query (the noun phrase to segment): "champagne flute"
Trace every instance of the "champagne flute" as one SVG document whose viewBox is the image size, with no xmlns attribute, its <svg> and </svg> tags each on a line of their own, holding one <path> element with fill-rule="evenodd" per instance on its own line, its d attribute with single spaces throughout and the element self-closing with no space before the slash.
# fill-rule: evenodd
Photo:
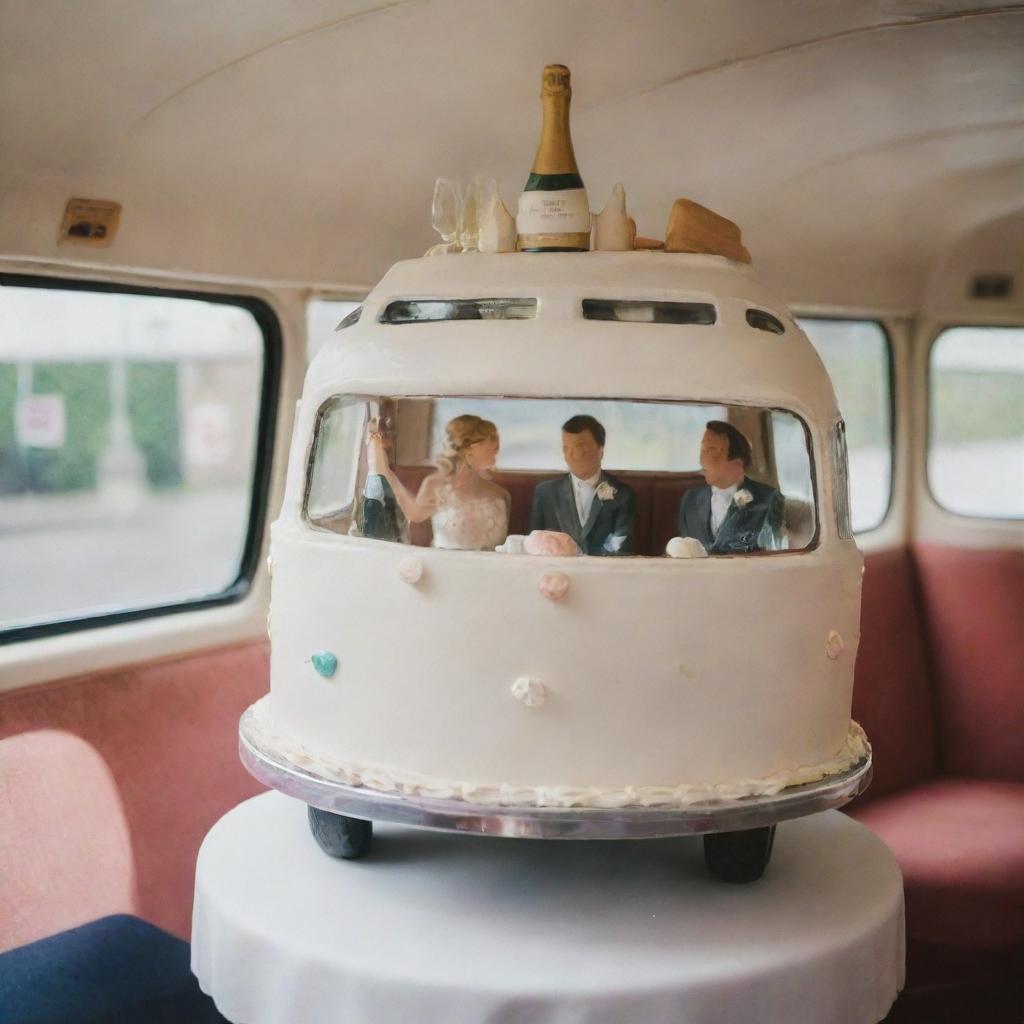
<svg viewBox="0 0 1024 1024">
<path fill-rule="evenodd" d="M 461 195 L 461 213 L 459 235 L 459 239 L 464 252 L 474 252 L 478 250 L 479 230 L 479 203 L 480 197 L 479 178 L 474 178 L 463 187 Z"/>
<path fill-rule="evenodd" d="M 451 179 L 438 177 L 435 182 L 432 205 L 432 226 L 441 236 L 449 251 L 458 251 L 457 240 L 460 228 L 460 191 L 458 183 Z"/>
</svg>

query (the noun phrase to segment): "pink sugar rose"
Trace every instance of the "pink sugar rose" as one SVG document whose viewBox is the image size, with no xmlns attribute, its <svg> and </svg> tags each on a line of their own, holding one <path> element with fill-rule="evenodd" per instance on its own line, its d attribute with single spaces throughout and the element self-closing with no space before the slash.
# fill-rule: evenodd
<svg viewBox="0 0 1024 1024">
<path fill-rule="evenodd" d="M 555 602 L 560 601 L 567 595 L 570 585 L 569 577 L 562 573 L 544 573 L 541 578 L 538 585 L 539 592 L 545 597 Z"/>
<path fill-rule="evenodd" d="M 536 555 L 569 556 L 575 556 L 580 554 L 580 550 L 576 543 L 568 534 L 556 531 L 540 530 L 534 530 L 528 536 L 524 544 L 524 549 L 527 554 Z"/>
</svg>

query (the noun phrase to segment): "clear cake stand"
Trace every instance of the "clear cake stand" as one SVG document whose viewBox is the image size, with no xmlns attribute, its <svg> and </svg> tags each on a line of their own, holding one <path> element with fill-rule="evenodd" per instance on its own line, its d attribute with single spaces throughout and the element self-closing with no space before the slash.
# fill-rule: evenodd
<svg viewBox="0 0 1024 1024">
<path fill-rule="evenodd" d="M 645 839 L 703 834 L 706 861 L 713 876 L 728 881 L 751 881 L 761 876 L 769 858 L 777 823 L 844 805 L 866 789 L 872 777 L 871 752 L 846 771 L 814 782 L 788 787 L 775 795 L 708 800 L 677 807 L 569 808 L 489 805 L 393 793 L 341 783 L 299 766 L 260 744 L 251 707 L 243 714 L 239 727 L 239 753 L 243 764 L 258 781 L 308 804 L 311 831 L 319 844 L 329 855 L 350 859 L 361 857 L 369 849 L 373 821 L 513 838 L 552 839 Z"/>
</svg>

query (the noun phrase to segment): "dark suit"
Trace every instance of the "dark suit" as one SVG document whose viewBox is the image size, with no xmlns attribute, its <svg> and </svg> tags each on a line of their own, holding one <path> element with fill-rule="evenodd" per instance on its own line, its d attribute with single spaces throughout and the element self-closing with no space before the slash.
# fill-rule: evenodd
<svg viewBox="0 0 1024 1024">
<path fill-rule="evenodd" d="M 748 490 L 753 500 L 741 509 L 735 502 L 735 494 L 716 537 L 711 534 L 711 503 L 712 489 L 710 485 L 688 490 L 681 500 L 678 517 L 678 536 L 698 539 L 710 554 L 742 553 L 773 548 L 780 536 L 785 499 L 778 490 L 745 476 L 736 491 Z"/>
<path fill-rule="evenodd" d="M 566 533 L 574 539 L 584 554 L 595 555 L 632 554 L 634 547 L 635 492 L 627 485 L 602 471 L 598 486 L 608 483 L 616 491 L 611 499 L 603 500 L 595 493 L 587 522 L 581 526 L 570 474 L 537 485 L 534 492 L 528 530 L 548 530 Z"/>
</svg>

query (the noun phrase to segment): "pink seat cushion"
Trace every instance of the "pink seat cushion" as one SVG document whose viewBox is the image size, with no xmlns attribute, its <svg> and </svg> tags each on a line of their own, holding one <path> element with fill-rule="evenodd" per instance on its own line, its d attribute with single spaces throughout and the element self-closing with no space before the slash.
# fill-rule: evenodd
<svg viewBox="0 0 1024 1024">
<path fill-rule="evenodd" d="M 7 939 L 4 900 L 9 898 L 24 921 L 15 918 L 9 930 L 21 943 L 110 913 L 131 912 L 184 939 L 189 936 L 196 855 L 205 833 L 231 807 L 262 789 L 238 761 L 237 723 L 241 712 L 268 689 L 269 664 L 266 641 L 259 640 L 161 662 L 122 668 L 0 694 L 0 810 L 18 814 L 13 827 L 0 815 L 0 935 Z"/>
<path fill-rule="evenodd" d="M 928 641 L 939 708 L 939 739 L 944 771 L 954 775 L 1024 781 L 1024 550 L 979 550 L 920 544 L 915 547 Z"/>
<path fill-rule="evenodd" d="M 115 779 L 100 753 L 86 741 L 69 733 L 52 729 L 40 729 L 0 740 L 0 952 L 34 941 L 61 930 L 83 924 L 113 911 L 129 913 L 138 908 L 131 832 Z"/>
<path fill-rule="evenodd" d="M 1024 784 L 957 778 L 939 778 L 888 796 L 852 806 L 850 813 L 873 831 L 891 848 L 903 871 L 907 905 L 908 934 L 912 939 L 973 948 L 1003 949 L 1024 944 Z"/>
<path fill-rule="evenodd" d="M 933 703 L 929 686 L 923 630 L 916 603 L 913 565 L 908 550 L 901 548 L 867 556 L 863 584 L 860 643 L 855 672 L 853 716 L 865 729 L 873 748 L 874 778 L 866 797 L 870 800 L 932 777 L 938 771 Z"/>
</svg>

